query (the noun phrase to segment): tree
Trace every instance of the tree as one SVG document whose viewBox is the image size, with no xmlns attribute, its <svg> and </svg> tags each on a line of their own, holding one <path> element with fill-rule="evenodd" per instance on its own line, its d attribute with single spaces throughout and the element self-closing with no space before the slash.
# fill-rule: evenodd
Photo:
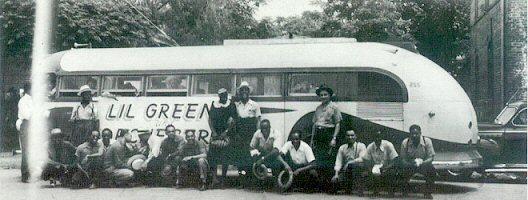
<svg viewBox="0 0 528 200">
<path fill-rule="evenodd" d="M 455 78 L 467 72 L 466 65 L 464 59 L 468 57 L 470 24 L 469 20 L 470 8 L 470 1 L 448 0 L 435 0 L 431 1 L 419 0 L 401 0 L 401 12 L 404 19 L 411 20 L 410 32 L 416 40 L 416 45 L 420 53 L 438 64 L 452 74 Z"/>
<path fill-rule="evenodd" d="M 322 5 L 325 14 L 339 21 L 344 32 L 349 33 L 359 41 L 385 41 L 391 38 L 398 38 L 401 40 L 410 40 L 411 38 L 409 31 L 410 21 L 402 19 L 401 13 L 399 11 L 399 3 L 392 0 L 357 0 L 353 1 L 347 0 L 330 0 Z"/>
</svg>

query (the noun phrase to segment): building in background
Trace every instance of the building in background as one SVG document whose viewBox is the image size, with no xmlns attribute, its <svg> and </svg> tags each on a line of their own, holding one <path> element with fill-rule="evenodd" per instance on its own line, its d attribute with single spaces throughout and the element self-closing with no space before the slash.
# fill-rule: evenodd
<svg viewBox="0 0 528 200">
<path fill-rule="evenodd" d="M 466 88 L 475 107 L 479 121 L 491 121 L 517 91 L 523 91 L 521 96 L 526 100 L 526 92 L 527 42 L 527 8 L 528 2 L 525 0 L 472 0 L 471 9 L 471 22 L 470 79 L 470 88 Z"/>
</svg>

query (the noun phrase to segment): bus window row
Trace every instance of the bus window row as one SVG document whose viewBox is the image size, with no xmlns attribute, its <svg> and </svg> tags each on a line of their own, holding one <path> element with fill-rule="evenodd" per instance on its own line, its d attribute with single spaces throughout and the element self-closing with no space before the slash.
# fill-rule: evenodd
<svg viewBox="0 0 528 200">
<path fill-rule="evenodd" d="M 128 75 L 102 76 L 59 76 L 59 97 L 72 97 L 77 95 L 77 90 L 83 85 L 88 85 L 96 91 L 95 96 L 99 95 L 99 91 L 108 92 L 121 96 L 208 96 L 215 95 L 219 88 L 226 88 L 231 94 L 235 94 L 236 88 L 242 82 L 247 82 L 251 89 L 251 95 L 255 97 L 294 97 L 298 98 L 315 97 L 315 91 L 319 85 L 324 84 L 333 88 L 338 100 L 359 101 L 390 102 L 405 102 L 407 98 L 404 86 L 387 75 L 374 72 L 319 73 L 309 72 L 305 73 L 271 73 L 249 74 L 210 74 L 188 75 L 163 75 L 141 76 Z"/>
</svg>

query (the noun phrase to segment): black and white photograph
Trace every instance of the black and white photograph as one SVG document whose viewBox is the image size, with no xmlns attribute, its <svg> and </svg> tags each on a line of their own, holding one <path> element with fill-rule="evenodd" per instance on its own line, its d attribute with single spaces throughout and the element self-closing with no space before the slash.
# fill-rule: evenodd
<svg viewBox="0 0 528 200">
<path fill-rule="evenodd" d="M 281 199 L 285 200 L 308 199 L 528 199 L 527 184 L 528 0 L 0 0 L 0 200 L 185 199 Z"/>
</svg>

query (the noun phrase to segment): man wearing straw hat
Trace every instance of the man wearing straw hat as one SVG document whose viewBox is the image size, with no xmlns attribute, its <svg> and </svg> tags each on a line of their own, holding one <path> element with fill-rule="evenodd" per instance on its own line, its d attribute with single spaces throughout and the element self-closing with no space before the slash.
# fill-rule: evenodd
<svg viewBox="0 0 528 200">
<path fill-rule="evenodd" d="M 76 146 L 77 146 L 85 142 L 88 138 L 93 130 L 98 130 L 98 119 L 97 110 L 96 106 L 92 102 L 92 91 L 88 85 L 84 85 L 80 87 L 78 94 L 81 98 L 81 102 L 77 106 L 73 107 L 72 113 L 70 119 L 71 122 L 73 122 L 73 126 L 71 138 L 71 142 Z"/>
</svg>

